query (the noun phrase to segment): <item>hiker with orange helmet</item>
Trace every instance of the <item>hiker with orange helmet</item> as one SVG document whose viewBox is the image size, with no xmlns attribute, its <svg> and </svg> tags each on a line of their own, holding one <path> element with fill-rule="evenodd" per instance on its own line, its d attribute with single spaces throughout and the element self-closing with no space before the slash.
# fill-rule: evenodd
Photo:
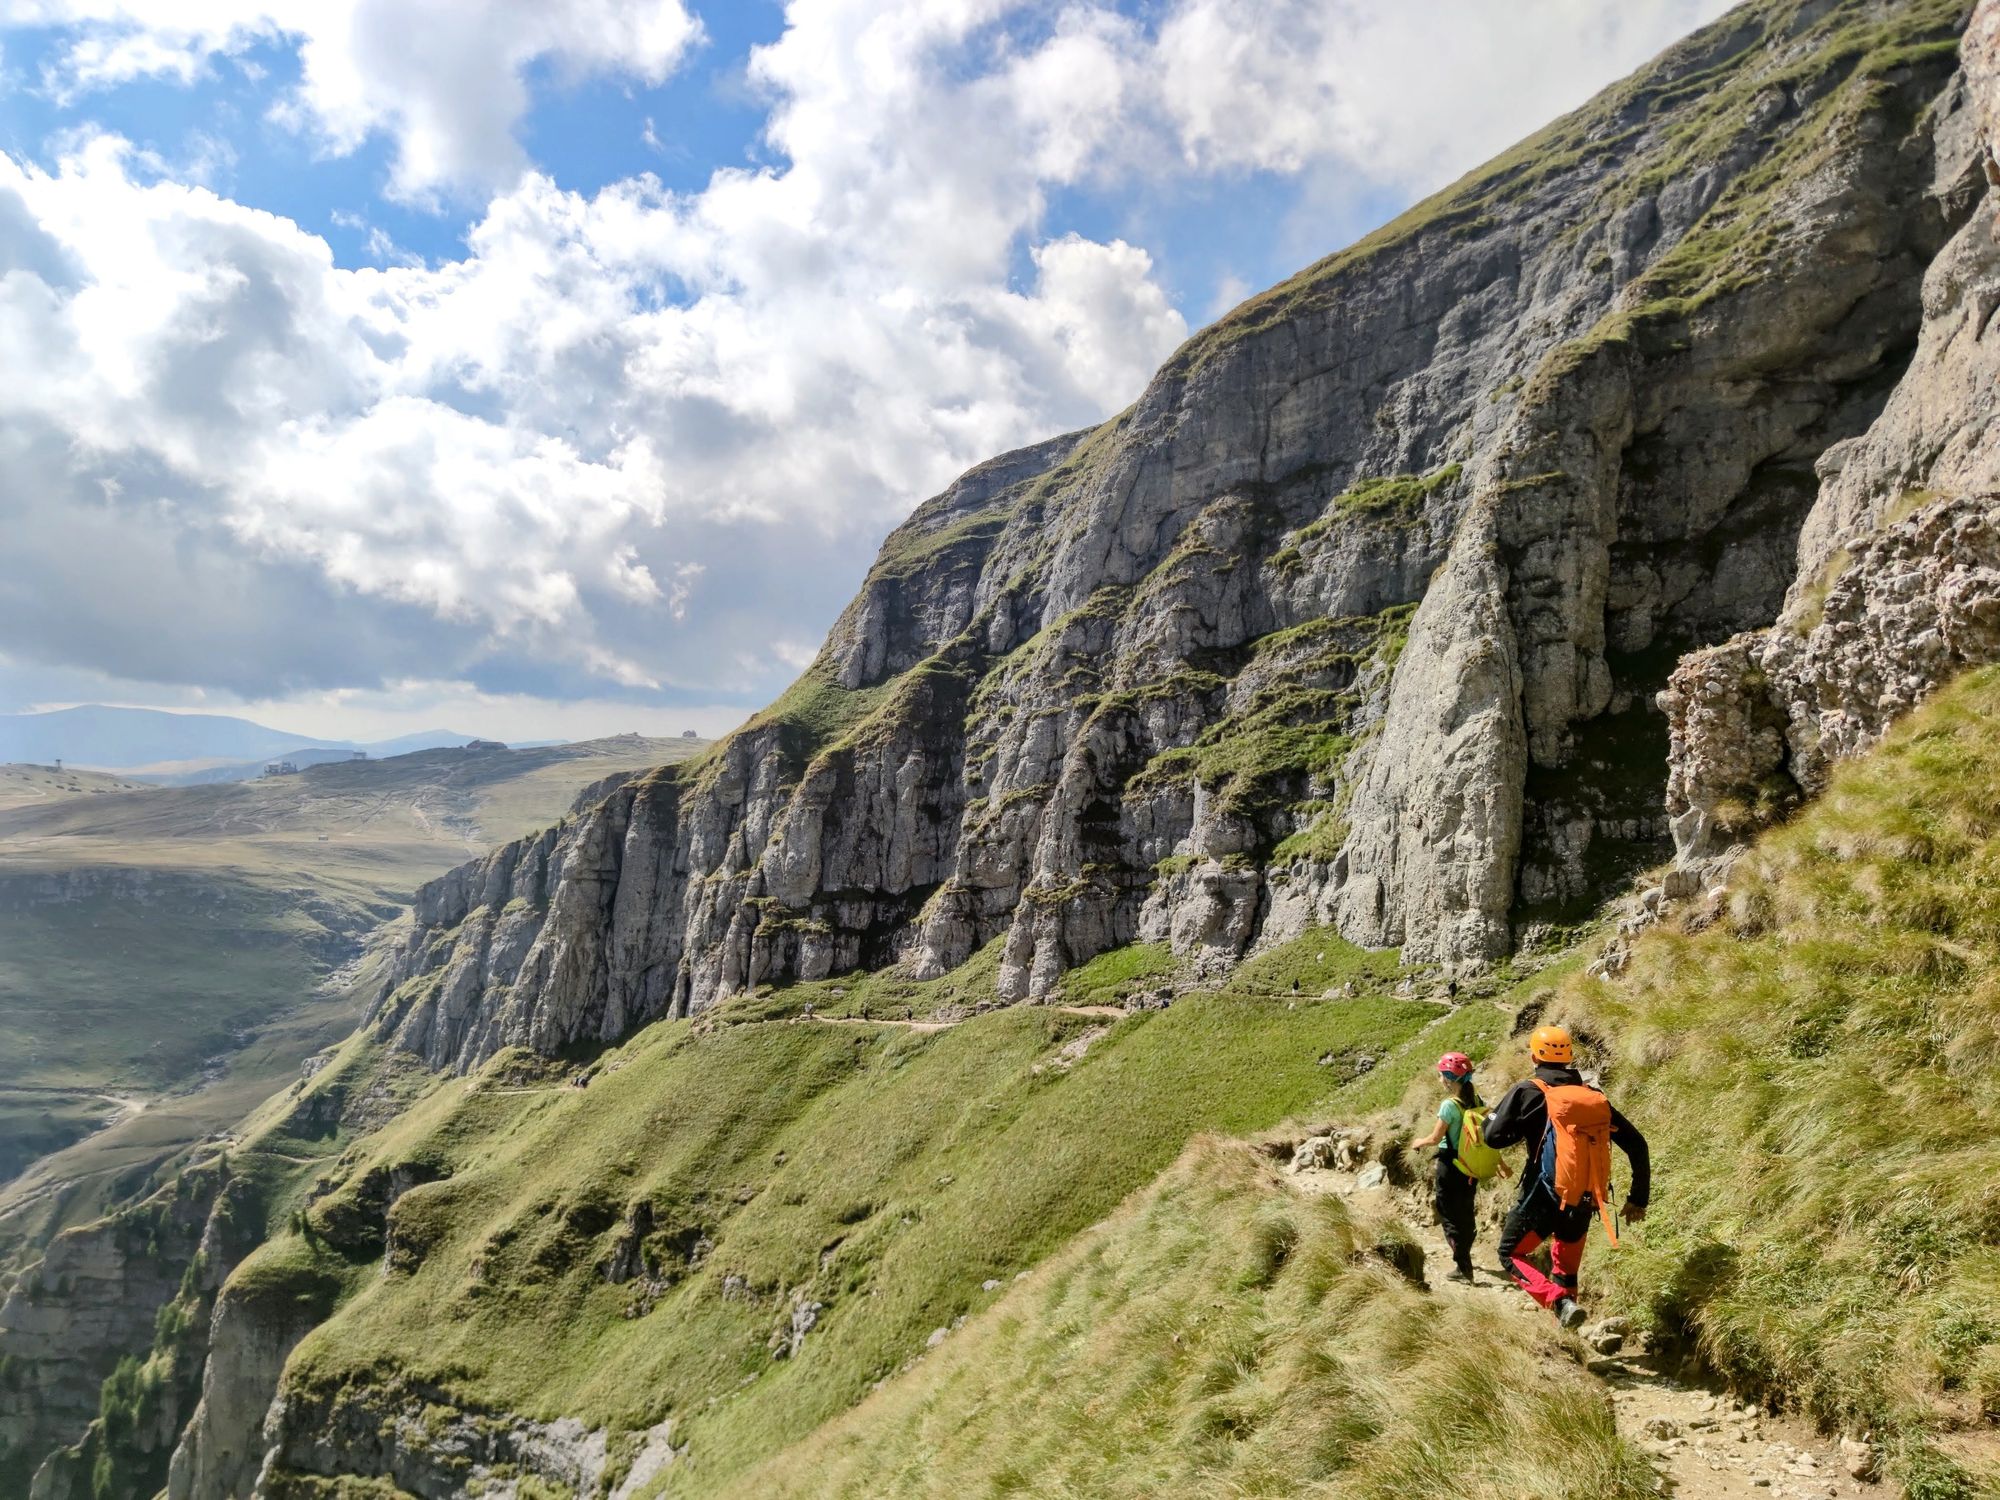
<svg viewBox="0 0 2000 1500">
<path fill-rule="evenodd" d="M 1465 1054 L 1456 1051 L 1443 1054 L 1436 1067 L 1446 1093 L 1430 1135 L 1412 1145 L 1419 1152 L 1435 1147 L 1434 1210 L 1454 1259 L 1454 1268 L 1445 1279 L 1468 1284 L 1474 1279 L 1471 1252 L 1475 1236 L 1475 1200 L 1478 1183 L 1496 1174 L 1509 1175 L 1497 1151 L 1483 1145 L 1482 1132 L 1487 1113 L 1472 1083 L 1473 1064 Z"/>
<path fill-rule="evenodd" d="M 1633 1224 L 1644 1219 L 1650 1192 L 1650 1160 L 1645 1138 L 1575 1068 L 1571 1034 L 1559 1026 L 1542 1026 L 1529 1037 L 1535 1074 L 1511 1088 L 1487 1118 L 1484 1140 L 1495 1148 L 1525 1143 L 1528 1157 L 1520 1194 L 1503 1227 L 1499 1247 L 1501 1269 L 1569 1329 L 1582 1322 L 1584 1314 L 1576 1299 L 1578 1276 L 1591 1219 L 1600 1216 L 1614 1247 L 1618 1241 L 1611 1214 L 1610 1147 L 1615 1144 L 1628 1156 L 1633 1182 L 1621 1216 Z M 1547 1241 L 1551 1270 L 1545 1274 L 1528 1258 Z"/>
</svg>

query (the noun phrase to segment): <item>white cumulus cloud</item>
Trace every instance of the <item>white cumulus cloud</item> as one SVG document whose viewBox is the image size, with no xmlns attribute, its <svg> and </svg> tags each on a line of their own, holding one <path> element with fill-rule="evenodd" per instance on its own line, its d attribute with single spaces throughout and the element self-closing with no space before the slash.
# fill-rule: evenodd
<svg viewBox="0 0 2000 1500">
<path fill-rule="evenodd" d="M 1721 7 L 1721 0 L 1375 3 L 1179 0 L 1130 14 L 1087 0 L 793 0 L 781 39 L 750 54 L 747 80 L 766 98 L 769 166 L 723 166 L 691 193 L 640 176 L 580 194 L 521 161 L 515 139 L 534 65 L 663 79 L 699 40 L 700 20 L 678 0 L 286 5 L 279 0 L 13 0 L 0 22 L 58 27 L 57 85 L 85 92 L 140 75 L 194 78 L 260 39 L 295 45 L 302 66 L 286 115 L 339 151 L 378 131 L 395 138 L 400 193 L 485 185 L 461 255 L 424 265 L 381 238 L 373 267 L 342 268 L 316 233 L 226 197 L 110 135 L 81 130 L 42 164 L 0 155 L 0 638 L 13 662 L 270 700 L 448 681 L 515 700 L 656 694 L 707 703 L 764 691 L 805 660 L 883 531 L 956 472 L 996 452 L 1101 418 L 1131 399 L 1187 328 L 1137 236 L 1051 227 L 1051 203 L 1081 192 L 1111 203 L 1249 172 L 1422 187 L 1466 168 Z"/>
<path fill-rule="evenodd" d="M 395 140 L 395 188 L 405 196 L 422 197 L 453 186 L 492 187 L 507 182 L 524 164 L 512 132 L 529 107 L 528 69 L 539 62 L 573 76 L 615 74 L 657 84 L 671 74 L 703 34 L 682 0 L 171 0 L 14 0 L 6 9 L 7 24 L 63 28 L 68 35 L 44 81 L 70 97 L 149 76 L 193 82 L 219 58 L 234 56 L 265 40 L 290 44 L 298 52 L 301 78 L 276 115 L 339 153 L 351 152 L 378 131 Z"/>
</svg>

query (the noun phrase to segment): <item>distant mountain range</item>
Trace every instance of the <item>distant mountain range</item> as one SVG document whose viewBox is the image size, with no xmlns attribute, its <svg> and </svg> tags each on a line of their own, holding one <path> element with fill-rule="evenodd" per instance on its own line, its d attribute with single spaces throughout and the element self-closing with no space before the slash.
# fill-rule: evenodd
<svg viewBox="0 0 2000 1500">
<path fill-rule="evenodd" d="M 343 758 L 360 749 L 375 757 L 465 743 L 472 735 L 440 729 L 369 742 L 311 738 L 232 716 L 87 705 L 42 713 L 0 715 L 0 762 L 52 763 L 57 759 L 78 767 L 117 771 L 128 776 L 172 784 L 243 779 L 258 773 L 268 759 L 287 759 L 301 766 Z"/>
</svg>

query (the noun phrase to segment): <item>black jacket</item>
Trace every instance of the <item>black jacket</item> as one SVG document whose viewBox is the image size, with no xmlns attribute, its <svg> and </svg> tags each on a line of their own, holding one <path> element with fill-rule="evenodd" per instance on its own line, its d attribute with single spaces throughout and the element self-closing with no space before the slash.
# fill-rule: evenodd
<svg viewBox="0 0 2000 1500">
<path fill-rule="evenodd" d="M 1498 1149 L 1519 1143 L 1527 1145 L 1527 1168 L 1523 1175 L 1523 1194 L 1529 1191 L 1537 1176 L 1547 1123 L 1546 1099 L 1533 1080 L 1525 1080 L 1513 1086 L 1488 1115 L 1484 1135 L 1486 1143 Z M 1611 1111 L 1613 1124 L 1612 1142 L 1625 1153 L 1632 1169 L 1632 1183 L 1628 1201 L 1641 1209 L 1648 1204 L 1650 1192 L 1650 1161 L 1646 1139 L 1614 1106 Z M 1551 1064 L 1538 1064 L 1533 1077 L 1552 1086 L 1579 1085 L 1585 1081 L 1574 1068 Z"/>
</svg>

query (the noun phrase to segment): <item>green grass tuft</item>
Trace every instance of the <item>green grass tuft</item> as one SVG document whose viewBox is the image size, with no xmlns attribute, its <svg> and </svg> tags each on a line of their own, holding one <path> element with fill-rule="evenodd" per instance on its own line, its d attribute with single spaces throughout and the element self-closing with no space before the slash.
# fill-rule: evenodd
<svg viewBox="0 0 2000 1500">
<path fill-rule="evenodd" d="M 354 1372 L 387 1370 L 460 1393 L 467 1404 L 641 1429 L 673 1410 L 698 1458 L 677 1481 L 704 1492 L 844 1409 L 923 1348 L 930 1331 L 990 1302 L 979 1286 L 1035 1265 L 1169 1163 L 1198 1130 L 1257 1131 L 1332 1098 L 1360 1056 L 1393 1047 L 1434 1015 L 1433 1007 L 1377 996 L 1335 1006 L 1198 996 L 1116 1022 L 1081 1054 L 1050 1068 L 1066 1046 L 1104 1023 L 1045 1009 L 1007 1009 L 940 1032 L 811 1023 L 718 1027 L 696 1035 L 685 1022 L 660 1023 L 602 1057 L 588 1089 L 446 1081 L 343 1161 L 336 1178 L 421 1160 L 445 1179 L 406 1194 L 392 1218 L 422 1210 L 415 1255 L 376 1275 L 299 1349 L 290 1376 L 306 1389 L 336 1389 Z M 648 1205 L 641 1251 L 652 1279 L 613 1285 L 603 1271 L 639 1202 Z M 772 1338 L 798 1293 L 826 1305 L 797 1358 L 773 1359 Z M 1127 953 L 1106 967 L 1143 968 L 1157 955 Z"/>
<path fill-rule="evenodd" d="M 1650 1467 L 1616 1437 L 1609 1409 L 1570 1365 L 1541 1348 L 1543 1378 L 1523 1386 L 1505 1377 L 1522 1356 L 1520 1326 L 1496 1307 L 1434 1303 L 1371 1253 L 1380 1232 L 1334 1199 L 1297 1196 L 1247 1144 L 1199 1139 L 1161 1177 L 851 1413 L 725 1488 L 727 1496 L 1138 1495 L 1308 1495 L 1358 1500 L 1488 1500 L 1525 1495 L 1603 1500 L 1652 1494 Z"/>
<path fill-rule="evenodd" d="M 1825 795 L 1759 843 L 1733 874 L 1723 918 L 1700 932 L 1661 931 L 1644 939 L 1618 981 L 1570 980 L 1553 1011 L 1597 1041 L 1621 1104 L 1648 1132 L 1660 1170 L 1655 1214 L 1628 1249 L 1599 1263 L 1615 1301 L 1687 1341 L 1740 1387 L 1797 1405 L 1825 1423 L 1888 1435 L 1910 1490 L 1952 1495 L 1949 1460 L 1930 1440 L 2000 1407 L 2000 1141 L 1992 1098 L 2000 1041 L 2000 671 L 1976 672 L 1909 718 L 1876 753 L 1840 769 Z"/>
<path fill-rule="evenodd" d="M 1166 944 L 1133 944 L 1103 952 L 1083 965 L 1064 974 L 1057 989 L 1060 1002 L 1075 1005 L 1116 1005 L 1137 991 L 1155 989 L 1161 981 L 1174 975 L 1179 965 Z"/>
<path fill-rule="evenodd" d="M 1327 990 L 1353 983 L 1357 993 L 1383 993 L 1406 974 L 1396 949 L 1370 950 L 1351 944 L 1329 927 L 1312 927 L 1299 936 L 1260 952 L 1237 967 L 1229 976 L 1226 987 L 1232 993 L 1288 997 L 1295 981 L 1304 996 L 1316 998 Z"/>
</svg>

